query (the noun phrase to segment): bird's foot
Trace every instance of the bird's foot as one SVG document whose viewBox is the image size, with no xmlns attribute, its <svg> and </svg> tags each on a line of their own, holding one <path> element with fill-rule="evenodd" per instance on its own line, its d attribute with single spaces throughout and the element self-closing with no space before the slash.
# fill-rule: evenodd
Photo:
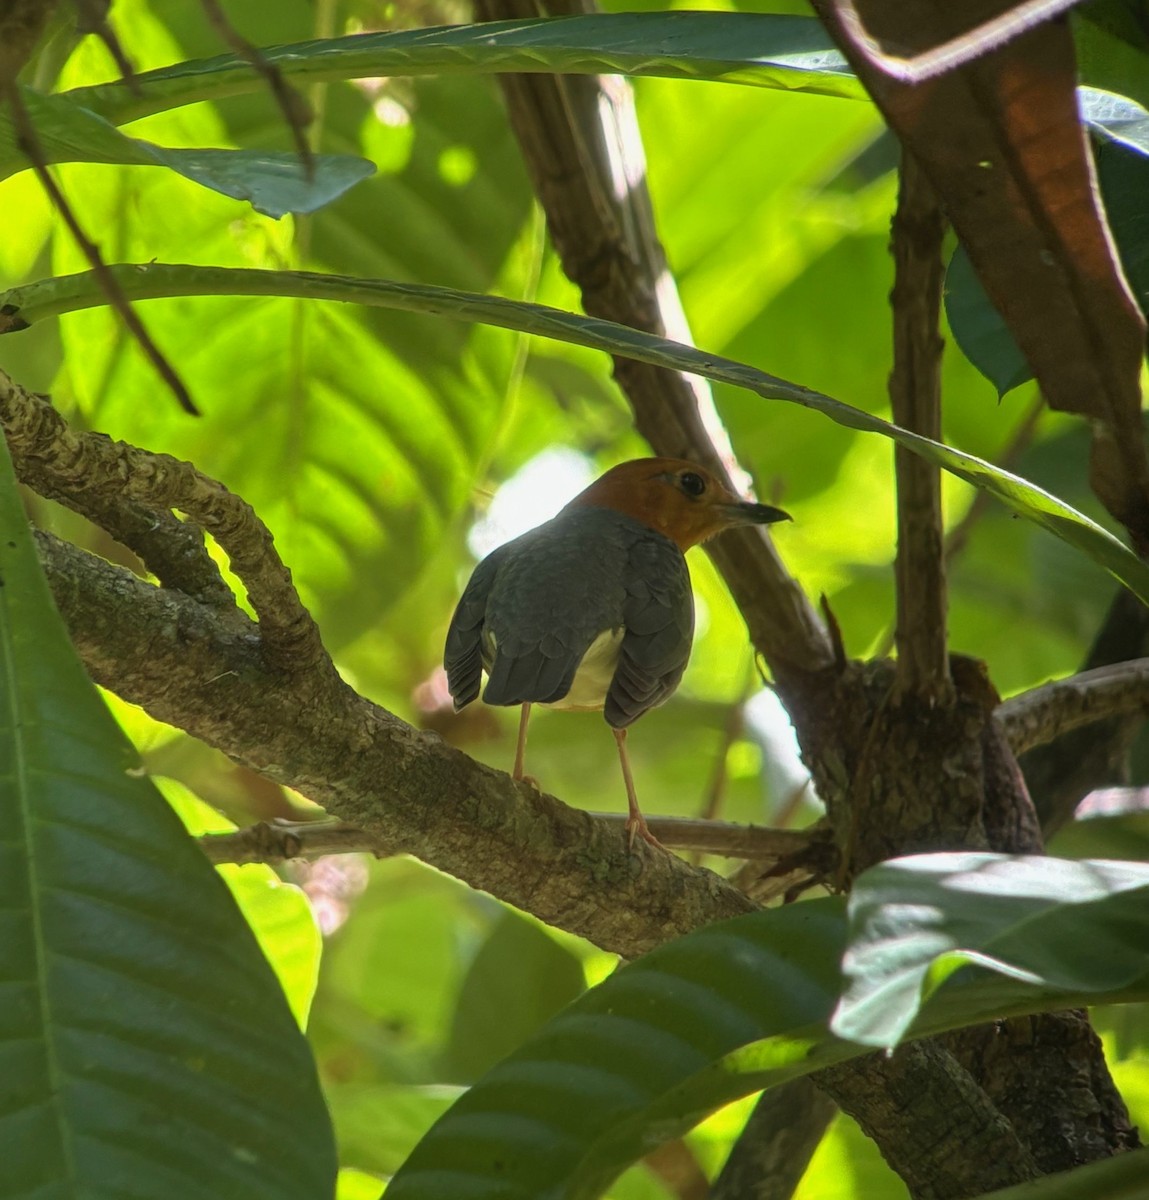
<svg viewBox="0 0 1149 1200">
<path fill-rule="evenodd" d="M 536 791 L 540 792 L 543 790 L 537 778 L 529 774 L 520 774 L 511 776 L 517 781 L 525 782 Z"/>
<path fill-rule="evenodd" d="M 640 838 L 652 846 L 662 850 L 666 849 L 660 841 L 651 833 L 641 812 L 634 811 L 630 814 L 625 827 L 628 839 L 628 850 L 633 851 L 636 837 Z"/>
</svg>

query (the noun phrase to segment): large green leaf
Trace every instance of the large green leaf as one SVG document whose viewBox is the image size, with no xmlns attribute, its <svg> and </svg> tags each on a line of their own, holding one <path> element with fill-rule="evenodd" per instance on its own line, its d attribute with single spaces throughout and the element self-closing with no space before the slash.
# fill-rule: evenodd
<svg viewBox="0 0 1149 1200">
<path fill-rule="evenodd" d="M 1114 1157 L 997 1191 L 984 1196 L 981 1200 L 1144 1200 L 1149 1172 L 1149 1148 L 1120 1154 Z"/>
<path fill-rule="evenodd" d="M 42 95 L 26 88 L 21 92 L 28 115 L 34 124 L 41 150 L 47 163 L 86 162 L 109 164 L 166 166 L 194 182 L 235 199 L 248 200 L 259 211 L 277 218 L 289 212 L 309 213 L 331 202 L 353 185 L 373 173 L 374 164 L 353 155 L 315 155 L 312 174 L 309 178 L 296 154 L 204 148 L 180 149 L 167 148 L 122 134 L 104 118 L 60 96 Z M 0 112 L 0 180 L 28 166 L 27 159 L 16 149 L 11 117 L 7 108 Z"/>
<path fill-rule="evenodd" d="M 819 412 L 849 429 L 882 434 L 993 496 L 1090 556 L 1149 604 L 1149 567 L 1103 528 L 1043 490 L 1009 472 L 817 392 L 740 363 L 611 322 L 518 301 L 426 285 L 291 272 L 150 264 L 111 266 L 125 293 L 133 300 L 208 294 L 285 295 L 341 301 L 481 322 L 585 346 L 743 387 L 765 398 L 798 404 Z M 44 280 L 0 293 L 0 307 L 20 324 L 107 303 L 94 274 L 88 272 Z"/>
<path fill-rule="evenodd" d="M 653 12 L 588 15 L 356 35 L 262 49 L 266 59 L 297 85 L 361 77 L 535 71 L 589 74 L 610 73 L 715 80 L 857 98 L 865 94 L 817 19 L 806 17 L 714 12 Z M 118 125 L 175 106 L 265 89 L 267 83 L 244 61 L 230 55 L 188 62 L 137 75 L 134 88 L 118 83 L 75 89 L 70 97 Z"/>
<path fill-rule="evenodd" d="M 598 1196 L 624 1166 L 697 1123 L 706 1113 L 737 1097 L 866 1051 L 835 1037 L 828 1024 L 840 990 L 838 963 L 847 944 L 844 901 L 830 897 L 748 915 L 710 926 L 660 948 L 618 972 L 566 1009 L 535 1038 L 477 1082 L 429 1132 L 388 1187 L 388 1200 L 433 1200 L 446 1195 L 482 1200 L 584 1200 Z M 916 1037 L 994 1018 L 1120 996 L 1127 1000 L 1149 995 L 1149 947 L 1144 918 L 1127 922 L 1105 908 L 1111 887 L 1094 887 L 1095 903 L 1070 915 L 1061 905 L 1030 933 L 1045 955 L 1014 941 L 1026 957 L 1014 963 L 1002 947 L 992 970 L 970 965 L 931 995 L 911 1029 Z M 1102 939 L 1109 964 L 1096 978 L 1054 970 L 1047 978 L 1034 964 L 1055 962 L 1062 940 L 1078 937 Z M 988 902 L 1010 886 L 1024 894 L 1033 861 L 984 856 L 1001 870 L 977 875 L 955 872 L 955 886 L 983 892 Z M 934 929 L 935 880 L 928 878 L 919 895 L 927 910 L 926 935 Z M 917 900 L 912 877 L 896 900 L 895 917 Z M 1086 928 L 1080 917 L 1086 910 L 1094 919 Z"/>
<path fill-rule="evenodd" d="M 1076 993 L 1120 989 L 1144 975 L 1149 947 L 1149 865 L 1128 862 L 1074 861 L 1045 857 L 1008 857 L 980 852 L 919 856 L 889 861 L 864 873 L 850 897 L 851 944 L 843 964 L 849 983 L 831 1025 L 840 1036 L 872 1046 L 892 1047 L 905 1035 L 923 1004 L 954 971 L 971 962 L 1031 984 Z M 1141 954 L 1129 954 L 1130 946 L 1141 946 Z"/>
<path fill-rule="evenodd" d="M 472 961 L 460 988 L 447 1049 L 447 1071 L 449 1076 L 468 1083 L 501 1060 L 585 989 L 582 963 L 572 951 L 522 915 L 508 910 L 498 918 Z"/>
<path fill-rule="evenodd" d="M 4 998 L 0 1028 L 0 1197 L 23 1200 L 35 1196 L 102 1198 L 161 1195 L 190 1200 L 236 1196 L 307 1200 L 330 1194 L 335 1174 L 333 1143 L 312 1057 L 273 974 L 228 892 L 155 788 L 133 768 L 133 755 L 80 667 L 40 572 L 5 448 L 0 442 L 0 822 L 5 832 L 0 844 L 0 975 Z"/>
</svg>

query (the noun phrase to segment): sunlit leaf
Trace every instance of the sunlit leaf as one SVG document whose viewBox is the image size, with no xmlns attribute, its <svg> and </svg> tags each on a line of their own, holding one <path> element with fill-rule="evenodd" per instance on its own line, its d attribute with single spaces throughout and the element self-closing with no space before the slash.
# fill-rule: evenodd
<svg viewBox="0 0 1149 1200">
<path fill-rule="evenodd" d="M 1149 866 L 1135 863 L 957 853 L 919 856 L 887 862 L 867 871 L 850 897 L 851 940 L 844 964 L 849 983 L 831 1026 L 840 1035 L 872 1046 L 895 1046 L 912 1024 L 921 1006 L 947 977 L 968 962 L 1034 987 L 1081 995 L 1120 989 L 1144 977 L 1149 966 Z"/>
<path fill-rule="evenodd" d="M 676 1137 L 726 1101 L 866 1051 L 836 1038 L 828 1026 L 841 987 L 837 967 L 846 941 L 844 902 L 834 897 L 751 914 L 707 927 L 659 948 L 624 968 L 571 1005 L 533 1039 L 474 1085 L 428 1133 L 388 1188 L 388 1200 L 420 1200 L 449 1195 L 506 1200 L 584 1200 L 598 1196 L 621 1169 L 664 1140 Z M 955 886 L 977 894 L 990 909 L 985 928 L 1005 927 L 993 969 L 968 968 L 928 999 L 911 1030 L 918 1036 L 998 1017 L 1080 1004 L 1083 999 L 1139 998 L 1149 993 L 1149 940 L 1143 888 L 1138 917 L 1105 908 L 1126 879 L 1122 869 L 1149 881 L 1149 868 L 1093 864 L 1090 888 L 1096 904 L 1055 904 L 1022 935 L 1003 893 L 1025 896 L 1048 860 L 982 856 L 985 872 L 952 875 Z M 920 866 L 896 897 L 908 937 L 914 910 L 927 909 L 921 935 L 928 938 L 940 923 L 929 904 L 940 877 L 928 869 L 966 856 L 925 856 L 900 863 Z M 1067 939 L 1084 940 L 1075 962 L 1059 949 Z M 869 878 L 887 867 L 860 876 L 858 892 L 866 893 Z M 1086 961 L 1105 965 L 1099 972 L 1083 968 Z"/>
<path fill-rule="evenodd" d="M 541 70 L 584 74 L 619 73 L 693 79 L 709 79 L 859 98 L 864 94 L 818 20 L 806 17 L 719 12 L 652 12 L 586 15 L 365 34 L 263 49 L 265 57 L 297 85 L 358 77 Z M 71 97 L 117 124 L 177 105 L 216 99 L 263 88 L 264 81 L 247 63 L 230 55 L 184 63 L 136 76 L 136 88 L 116 83 L 75 90 Z"/>
<path fill-rule="evenodd" d="M 491 324 L 586 346 L 746 388 L 765 398 L 790 402 L 819 412 L 847 428 L 884 435 L 1000 500 L 1096 560 L 1149 603 L 1149 566 L 1101 527 L 1050 494 L 1007 471 L 968 454 L 892 424 L 876 416 L 747 365 L 610 322 L 517 301 L 425 285 L 286 272 L 150 264 L 112 267 L 126 294 L 135 300 L 204 294 L 291 295 L 392 308 Z M 107 303 L 91 272 L 43 281 L 0 293 L 0 304 L 27 322 Z"/>
<path fill-rule="evenodd" d="M 122 134 L 102 117 L 59 96 L 42 95 L 25 88 L 23 95 L 25 107 L 34 125 L 41 152 L 48 163 L 79 162 L 166 166 L 195 182 L 233 198 L 250 201 L 258 211 L 277 218 L 289 212 L 309 213 L 327 204 L 374 171 L 373 163 L 350 155 L 316 155 L 310 178 L 297 156 L 287 153 L 203 148 L 183 149 L 166 148 Z M 0 115 L 0 179 L 28 166 L 27 159 L 16 151 L 11 118 L 6 108 Z"/>
</svg>

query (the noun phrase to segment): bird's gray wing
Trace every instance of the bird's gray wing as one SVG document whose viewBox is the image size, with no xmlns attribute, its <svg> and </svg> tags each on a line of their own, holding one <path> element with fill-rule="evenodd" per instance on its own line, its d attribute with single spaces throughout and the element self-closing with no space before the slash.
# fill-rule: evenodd
<svg viewBox="0 0 1149 1200">
<path fill-rule="evenodd" d="M 486 703 L 496 705 L 514 705 L 528 702 L 545 704 L 560 701 L 569 691 L 586 647 L 580 639 L 565 638 L 559 633 L 548 633 L 530 642 L 520 637 L 497 643 L 486 687 L 483 696 Z"/>
<path fill-rule="evenodd" d="M 694 621 L 693 602 L 689 574 L 683 555 L 673 542 L 654 534 L 636 543 L 631 550 L 624 615 L 625 630 L 618 665 L 603 708 L 605 719 L 613 728 L 624 728 L 669 697 L 678 686 L 690 656 Z"/>
<path fill-rule="evenodd" d="M 568 694 L 584 655 L 598 633 L 622 625 L 623 590 L 621 580 L 627 552 L 627 535 L 616 528 L 614 513 L 582 511 L 563 514 L 517 540 L 516 551 L 499 574 L 488 612 L 487 636 L 489 641 L 488 681 L 482 697 L 489 704 L 556 703 Z"/>
<path fill-rule="evenodd" d="M 488 600 L 504 555 L 505 547 L 500 547 L 481 561 L 475 569 L 458 603 L 448 630 L 444 652 L 444 666 L 448 679 L 448 687 L 457 711 L 478 697 L 483 666 L 483 633 Z"/>
</svg>

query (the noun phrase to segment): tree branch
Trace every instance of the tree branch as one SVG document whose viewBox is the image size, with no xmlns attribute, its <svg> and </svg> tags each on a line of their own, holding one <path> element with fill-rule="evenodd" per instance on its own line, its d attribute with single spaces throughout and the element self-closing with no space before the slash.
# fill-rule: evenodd
<svg viewBox="0 0 1149 1200">
<path fill-rule="evenodd" d="M 1068 678 L 1051 682 L 1004 702 L 997 711 L 997 717 L 1017 754 L 1051 742 L 1076 729 L 1114 717 L 1149 712 L 1149 658 L 1142 658 L 1082 672 Z"/>
<path fill-rule="evenodd" d="M 891 1056 L 874 1055 L 820 1071 L 817 1080 L 842 1107 L 856 1115 L 864 1130 L 879 1143 L 887 1160 L 904 1180 L 914 1200 L 962 1200 L 1001 1187 L 1030 1180 L 1041 1174 L 1032 1156 L 986 1094 L 954 1057 L 937 1043 L 929 1040 L 899 1047 Z"/>
<path fill-rule="evenodd" d="M 203 835 L 198 841 L 212 863 L 274 862 L 339 853 L 367 853 L 383 856 L 389 852 L 376 836 L 346 823 L 321 820 L 306 822 L 279 821 L 262 823 L 232 832 Z M 647 820 L 650 830 L 666 848 L 732 857 L 769 860 L 798 859 L 810 855 L 815 845 L 828 843 L 829 831 L 823 827 L 803 832 L 688 818 L 652 817 Z M 627 818 L 621 814 L 589 813 L 603 827 L 624 831 Z"/>
<path fill-rule="evenodd" d="M 37 533 L 37 543 L 50 585 L 82 659 L 95 680 L 159 719 L 178 726 L 279 783 L 292 787 L 378 840 L 380 853 L 408 853 L 549 922 L 626 957 L 635 957 L 666 940 L 754 905 L 713 873 L 643 845 L 632 855 L 619 825 L 593 817 L 469 758 L 433 734 L 414 729 L 317 668 L 286 674 L 264 660 L 258 628 L 251 621 L 225 622 L 211 609 L 171 590 L 161 589 L 47 534 Z"/>
<path fill-rule="evenodd" d="M 85 497 L 85 515 L 108 517 L 122 499 L 128 503 L 126 520 L 109 519 L 111 534 L 139 518 L 139 505 L 165 514 L 165 524 L 173 509 L 185 513 L 213 535 L 227 555 L 258 617 L 261 651 L 282 671 L 322 670 L 331 684 L 338 676 L 324 648 L 315 622 L 298 597 L 289 572 L 277 553 L 270 532 L 247 503 L 188 464 L 166 455 L 154 454 L 98 434 L 82 434 L 71 429 L 46 398 L 26 391 L 0 370 L 0 423 L 5 429 L 18 474 L 32 485 L 47 478 L 52 492 Z M 162 555 L 161 569 L 177 556 Z M 179 552 L 189 550 L 185 538 Z"/>
<path fill-rule="evenodd" d="M 903 150 L 897 210 L 893 220 L 894 287 L 892 297 L 894 329 L 894 364 L 889 383 L 894 422 L 936 440 L 941 436 L 940 372 L 942 343 L 938 330 L 943 280 L 942 239 L 945 223 L 934 192 L 911 152 Z M 899 690 L 936 702 L 951 694 L 946 639 L 946 586 L 939 468 L 900 446 L 895 448 L 898 541 L 895 568 L 897 609 L 896 645 Z"/>
<path fill-rule="evenodd" d="M 1021 764 L 1046 836 L 1071 819 L 1079 803 L 1092 789 L 1123 780 L 1128 751 L 1141 722 L 1140 717 L 1118 717 L 1060 736 L 1057 740 L 1026 753 Z M 1124 589 L 1117 590 L 1083 665 L 1084 671 L 1149 655 L 1149 610 L 1136 596 Z"/>
<path fill-rule="evenodd" d="M 790 1200 L 836 1112 L 836 1105 L 805 1076 L 781 1084 L 763 1093 L 712 1189 L 711 1200 Z"/>
</svg>

